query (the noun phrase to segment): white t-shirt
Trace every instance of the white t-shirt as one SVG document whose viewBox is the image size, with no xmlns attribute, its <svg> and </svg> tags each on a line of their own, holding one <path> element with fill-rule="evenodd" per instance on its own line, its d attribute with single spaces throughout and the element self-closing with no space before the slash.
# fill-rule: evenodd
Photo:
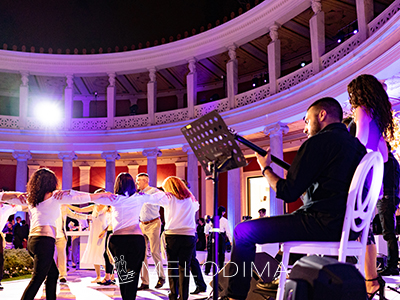
<svg viewBox="0 0 400 300">
<path fill-rule="evenodd" d="M 14 214 L 18 211 L 22 211 L 22 206 L 20 205 L 13 206 L 4 204 L 0 204 L 1 205 L 0 210 L 0 231 L 3 229 L 7 221 L 9 216 Z M 0 196 L 0 200 L 2 195 L 2 193 Z"/>
<path fill-rule="evenodd" d="M 223 233 L 225 232 L 230 241 L 231 243 L 232 241 L 232 237 L 230 229 L 228 220 L 224 217 L 221 217 L 220 220 L 220 232 Z"/>
</svg>

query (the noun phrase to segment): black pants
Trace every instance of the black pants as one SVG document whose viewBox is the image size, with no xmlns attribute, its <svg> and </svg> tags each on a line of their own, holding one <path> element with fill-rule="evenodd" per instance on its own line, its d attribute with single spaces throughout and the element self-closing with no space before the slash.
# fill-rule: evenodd
<svg viewBox="0 0 400 300">
<path fill-rule="evenodd" d="M 192 256 L 191 260 L 190 269 L 193 276 L 196 287 L 200 288 L 201 289 L 205 289 L 207 288 L 206 284 L 202 275 L 201 268 L 199 262 L 196 257 L 196 248 L 193 248 Z"/>
<path fill-rule="evenodd" d="M 110 262 L 109 258 L 107 254 L 107 246 L 109 237 L 112 233 L 112 231 L 107 231 L 105 247 L 105 250 L 103 255 L 105 260 L 105 273 L 112 274 L 113 274 L 114 267 L 113 266 Z"/>
<path fill-rule="evenodd" d="M 226 243 L 226 233 L 225 232 L 219 234 L 218 245 L 218 269 L 217 271 L 212 273 L 218 273 L 224 266 L 225 257 Z M 207 247 L 207 260 L 205 266 L 205 273 L 208 274 L 211 270 L 211 266 L 215 266 L 213 257 L 214 257 L 215 249 L 214 237 L 214 233 L 209 234 L 209 239 Z"/>
<path fill-rule="evenodd" d="M 397 197 L 384 196 L 383 198 L 378 201 L 377 206 L 380 221 L 382 228 L 382 234 L 385 241 L 387 241 L 388 257 L 388 267 L 397 267 L 398 263 L 399 256 L 399 252 L 397 240 L 395 231 L 396 225 L 396 218 L 395 213 L 399 205 L 400 199 Z"/>
<path fill-rule="evenodd" d="M 170 290 L 169 299 L 174 300 L 178 299 L 178 294 L 180 300 L 187 300 L 189 296 L 189 285 L 191 260 L 193 251 L 195 248 L 196 240 L 195 236 L 177 235 L 166 235 L 166 240 L 168 264 L 168 275 Z"/>
<path fill-rule="evenodd" d="M 44 236 L 34 236 L 28 238 L 28 248 L 29 254 L 34 258 L 34 268 L 31 280 L 25 290 L 21 300 L 34 299 L 41 285 L 47 277 L 46 286 L 46 300 L 56 300 L 56 290 L 59 273 L 55 262 L 53 258 L 55 247 L 55 238 Z"/>
<path fill-rule="evenodd" d="M 231 261 L 227 267 L 229 277 L 228 296 L 237 299 L 245 299 L 249 290 L 252 273 L 252 268 L 255 258 L 256 244 L 275 243 L 289 241 L 339 241 L 341 237 L 341 233 L 343 224 L 343 217 L 335 217 L 314 212 L 316 213 L 298 213 L 246 221 L 238 224 L 234 230 L 233 243 L 233 247 L 231 255 Z"/>
<path fill-rule="evenodd" d="M 123 300 L 132 300 L 136 298 L 139 277 L 145 253 L 145 243 L 143 235 L 111 235 L 109 243 L 109 248 L 115 260 L 115 266 L 118 275 L 121 295 Z"/>
</svg>

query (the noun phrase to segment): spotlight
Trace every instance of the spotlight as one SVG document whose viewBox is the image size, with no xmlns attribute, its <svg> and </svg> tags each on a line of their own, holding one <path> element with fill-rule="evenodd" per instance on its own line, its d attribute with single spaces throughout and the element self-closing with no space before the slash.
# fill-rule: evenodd
<svg viewBox="0 0 400 300">
<path fill-rule="evenodd" d="M 305 62 L 301 62 L 300 66 L 303 67 L 307 66 L 306 65 L 306 63 Z"/>
<path fill-rule="evenodd" d="M 43 124 L 47 126 L 54 126 L 58 124 L 61 120 L 62 116 L 62 114 L 59 107 L 57 103 L 48 101 L 42 101 L 36 105 L 34 112 L 35 112 L 35 117 Z"/>
<path fill-rule="evenodd" d="M 252 86 L 255 87 L 259 86 L 259 81 L 258 77 L 254 77 L 252 80 Z"/>
<path fill-rule="evenodd" d="M 359 33 L 358 32 L 358 30 L 356 28 L 353 32 L 353 34 Z"/>
<path fill-rule="evenodd" d="M 337 43 L 341 43 L 342 41 L 343 40 L 339 39 L 338 38 Z"/>
</svg>

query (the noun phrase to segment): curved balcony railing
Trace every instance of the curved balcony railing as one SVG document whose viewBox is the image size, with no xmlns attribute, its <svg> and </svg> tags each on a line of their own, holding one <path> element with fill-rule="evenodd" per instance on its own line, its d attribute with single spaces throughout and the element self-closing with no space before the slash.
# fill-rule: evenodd
<svg viewBox="0 0 400 300">
<path fill-rule="evenodd" d="M 192 116 L 188 108 L 156 113 L 154 115 L 154 124 L 150 126 L 151 119 L 149 114 L 120 117 L 114 117 L 111 126 L 108 118 L 72 118 L 69 131 L 70 140 L 66 139 L 65 143 L 73 143 L 78 133 L 74 135 L 74 131 L 86 131 L 91 137 L 81 143 L 96 143 L 95 138 L 99 136 L 95 131 L 100 134 L 104 131 L 119 132 L 117 136 L 109 135 L 103 143 L 126 143 L 126 149 L 142 148 L 148 146 L 154 146 L 155 142 L 150 140 L 156 138 L 167 141 L 164 146 L 180 144 L 184 142 L 177 129 L 191 118 L 197 118 L 213 110 L 223 113 L 230 118 L 229 122 L 236 124 L 244 124 L 241 130 L 259 130 L 259 126 L 265 126 L 265 115 L 269 116 L 268 122 L 273 122 L 288 118 L 304 111 L 306 101 L 323 93 L 328 95 L 330 90 L 335 90 L 330 95 L 334 96 L 339 94 L 336 87 L 340 82 L 342 94 L 345 89 L 342 82 L 349 79 L 344 75 L 337 75 L 335 69 L 329 68 L 336 63 L 343 67 L 351 61 L 345 57 L 360 46 L 361 50 L 356 52 L 360 60 L 365 59 L 365 53 L 360 55 L 360 51 L 382 48 L 378 55 L 386 56 L 384 51 L 391 51 L 398 46 L 399 41 L 394 41 L 394 37 L 398 36 L 400 30 L 396 28 L 400 22 L 398 14 L 393 18 L 396 12 L 400 10 L 400 1 L 396 1 L 378 17 L 369 23 L 369 31 L 374 34 L 387 23 L 386 31 L 380 38 L 386 41 L 377 41 L 373 39 L 363 47 L 358 34 L 345 41 L 334 49 L 320 57 L 323 71 L 317 77 L 311 64 L 277 80 L 278 88 L 276 94 L 271 94 L 270 84 L 266 84 L 243 93 L 235 95 L 233 104 L 230 103 L 228 98 L 194 106 Z M 0 131 L 21 129 L 19 117 L 11 116 L 0 116 Z M 102 61 L 103 57 L 111 65 L 110 69 L 121 63 L 122 55 L 126 59 L 129 55 L 125 53 L 116 53 L 114 54 L 92 55 Z M 43 131 L 49 129 L 33 118 L 27 118 L 25 123 L 24 130 Z M 55 58 L 46 58 L 46 64 L 70 64 L 71 69 L 81 58 L 74 58 L 70 61 L 59 60 Z M 15 56 L 15 60 L 8 67 L 18 61 L 23 61 L 23 66 L 28 66 L 30 60 L 25 52 Z M 197 45 L 189 39 L 198 39 L 200 35 L 167 45 L 168 48 L 175 43 L 179 49 L 184 41 L 193 46 Z M 157 56 L 155 51 L 158 47 L 145 49 L 148 57 L 145 61 L 149 62 L 149 56 Z M 0 69 L 9 63 L 1 60 L 5 54 L 0 50 Z M 351 64 L 358 64 L 356 70 L 364 68 L 361 61 L 352 60 Z M 263 123 L 259 125 L 248 125 L 250 120 Z M 63 130 L 64 126 L 61 121 L 59 126 L 51 130 Z M 133 136 L 143 140 L 128 142 Z M 330 76 L 335 78 L 331 81 L 326 79 Z M 164 136 L 160 139 L 160 132 L 164 132 Z M 295 3 L 303 3 L 303 1 L 291 1 Z M 221 30 L 229 30 L 223 25 Z M 238 17 L 240 22 L 244 22 L 243 18 Z M 142 131 L 145 126 L 148 134 Z M 43 141 L 38 137 L 37 144 Z M 53 66 L 44 68 L 49 71 Z M 263 106 L 258 106 L 256 102 L 260 102 Z M 253 31 L 250 38 L 255 38 Z M 400 54 L 396 55 L 400 61 Z M 256 15 L 250 15 L 250 19 Z M 168 64 L 164 60 L 164 66 Z M 305 92 L 304 86 L 308 86 Z M 201 47 L 200 52 L 205 49 Z M 30 54 L 34 56 L 41 54 Z M 353 73 L 347 76 L 354 76 Z M 206 55 L 211 55 L 208 51 Z M 324 78 L 325 82 L 321 82 Z"/>
</svg>

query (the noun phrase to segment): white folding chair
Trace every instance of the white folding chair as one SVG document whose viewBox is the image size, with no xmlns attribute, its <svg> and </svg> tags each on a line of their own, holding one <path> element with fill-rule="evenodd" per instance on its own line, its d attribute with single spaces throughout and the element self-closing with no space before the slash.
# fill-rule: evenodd
<svg viewBox="0 0 400 300">
<path fill-rule="evenodd" d="M 383 178 L 383 160 L 382 155 L 378 152 L 371 152 L 366 154 L 358 166 L 353 177 L 348 194 L 345 218 L 340 242 L 302 241 L 285 242 L 280 246 L 283 252 L 279 284 L 277 295 L 277 300 L 283 300 L 287 272 L 290 253 L 295 253 L 325 255 L 338 256 L 338 262 L 346 262 L 346 256 L 358 256 L 358 261 L 356 266 L 364 277 L 364 264 L 367 238 L 373 211 L 374 211 L 381 189 Z M 372 169 L 371 185 L 365 198 L 363 196 L 363 189 L 368 173 Z M 349 241 L 350 231 L 361 232 L 359 241 Z"/>
</svg>

